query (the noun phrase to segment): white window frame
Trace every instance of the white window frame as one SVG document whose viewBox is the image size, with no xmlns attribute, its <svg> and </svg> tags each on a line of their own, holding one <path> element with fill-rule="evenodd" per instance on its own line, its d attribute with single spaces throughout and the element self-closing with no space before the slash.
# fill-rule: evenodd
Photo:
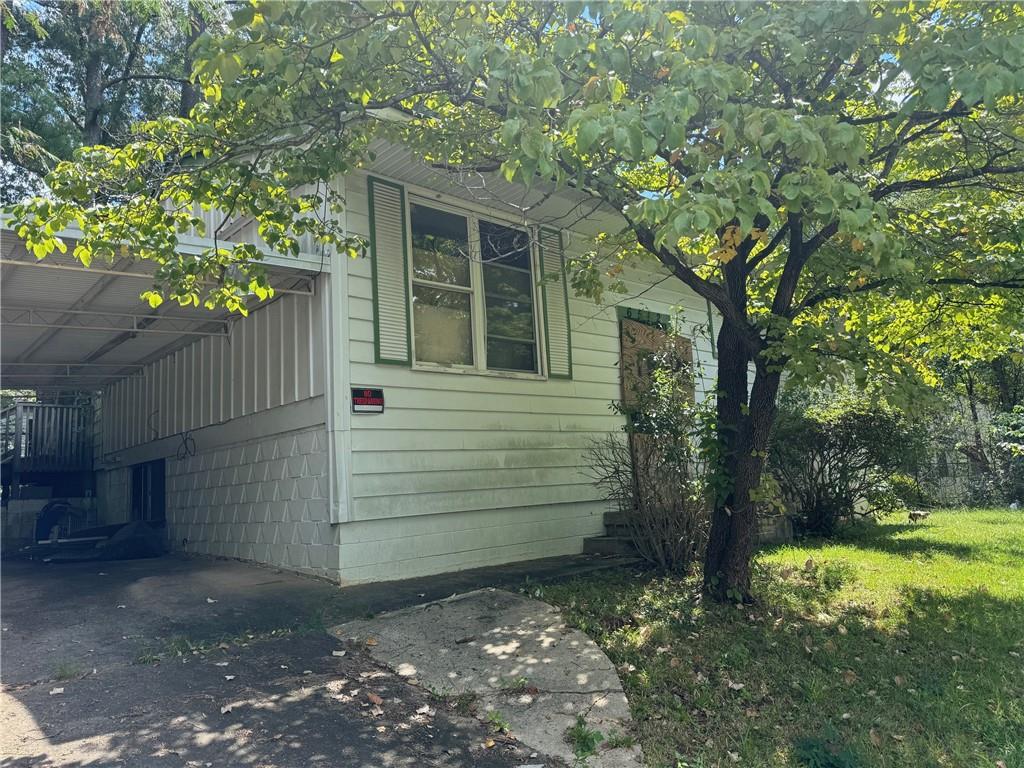
<svg viewBox="0 0 1024 768">
<path fill-rule="evenodd" d="M 533 380 L 546 380 L 543 316 L 543 299 L 540 287 L 540 262 L 536 228 L 504 217 L 499 214 L 484 213 L 414 193 L 407 188 L 406 207 L 407 268 L 411 356 L 411 367 L 415 370 Z M 537 372 L 487 369 L 486 299 L 484 289 L 482 256 L 479 238 L 479 221 L 485 221 L 526 232 L 530 242 L 530 258 L 534 346 Z M 413 302 L 413 290 L 416 283 L 444 290 L 469 293 L 471 297 L 471 332 L 473 344 L 473 365 L 446 364 L 418 360 L 414 343 L 416 338 Z M 464 217 L 467 223 L 470 257 L 469 286 L 459 286 L 414 278 L 412 216 L 413 204 Z"/>
</svg>

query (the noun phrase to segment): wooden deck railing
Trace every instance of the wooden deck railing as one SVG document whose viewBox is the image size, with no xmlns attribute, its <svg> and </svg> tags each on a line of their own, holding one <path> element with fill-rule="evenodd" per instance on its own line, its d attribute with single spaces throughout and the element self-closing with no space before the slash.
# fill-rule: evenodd
<svg viewBox="0 0 1024 768">
<path fill-rule="evenodd" d="M 0 461 L 12 464 L 16 472 L 78 471 L 92 469 L 92 412 L 87 406 L 17 403 L 0 412 Z"/>
</svg>

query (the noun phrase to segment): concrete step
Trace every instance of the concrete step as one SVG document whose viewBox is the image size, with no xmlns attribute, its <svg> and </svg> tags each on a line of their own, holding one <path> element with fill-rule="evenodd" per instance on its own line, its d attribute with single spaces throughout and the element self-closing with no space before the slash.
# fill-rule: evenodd
<svg viewBox="0 0 1024 768">
<path fill-rule="evenodd" d="M 626 514 L 619 511 L 610 511 L 604 513 L 603 520 L 605 528 L 605 534 L 610 537 L 624 537 L 628 538 L 630 535 L 630 528 L 628 523 Z"/>
<path fill-rule="evenodd" d="M 615 510 L 613 511 L 606 511 L 603 515 L 603 520 L 606 525 L 627 525 L 627 514 L 621 511 Z"/>
<path fill-rule="evenodd" d="M 636 550 L 631 539 L 626 536 L 599 536 L 585 539 L 583 552 L 587 554 L 620 555 L 636 555 Z"/>
</svg>

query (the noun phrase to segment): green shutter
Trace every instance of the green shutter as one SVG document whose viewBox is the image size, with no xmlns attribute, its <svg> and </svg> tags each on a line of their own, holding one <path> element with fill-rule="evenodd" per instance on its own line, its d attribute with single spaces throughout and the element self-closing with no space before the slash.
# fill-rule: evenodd
<svg viewBox="0 0 1024 768">
<path fill-rule="evenodd" d="M 374 333 L 376 362 L 404 365 L 411 365 L 411 354 L 407 263 L 406 214 L 404 189 L 400 185 L 370 176 L 368 183 L 370 239 L 373 279 Z"/>
<path fill-rule="evenodd" d="M 542 228 L 539 234 L 543 301 L 544 307 L 548 375 L 552 378 L 572 379 L 572 352 L 567 279 L 561 231 Z"/>
</svg>

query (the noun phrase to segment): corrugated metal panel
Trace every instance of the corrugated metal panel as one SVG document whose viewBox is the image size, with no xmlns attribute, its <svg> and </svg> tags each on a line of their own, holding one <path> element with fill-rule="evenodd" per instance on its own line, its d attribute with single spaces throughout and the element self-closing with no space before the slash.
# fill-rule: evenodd
<svg viewBox="0 0 1024 768">
<path fill-rule="evenodd" d="M 108 453 L 322 394 L 323 390 L 322 329 L 319 306 L 322 299 L 319 294 L 311 297 L 287 295 L 233 323 L 227 336 L 205 336 L 149 364 L 138 374 L 123 378 L 104 387 L 103 450 Z"/>
</svg>

